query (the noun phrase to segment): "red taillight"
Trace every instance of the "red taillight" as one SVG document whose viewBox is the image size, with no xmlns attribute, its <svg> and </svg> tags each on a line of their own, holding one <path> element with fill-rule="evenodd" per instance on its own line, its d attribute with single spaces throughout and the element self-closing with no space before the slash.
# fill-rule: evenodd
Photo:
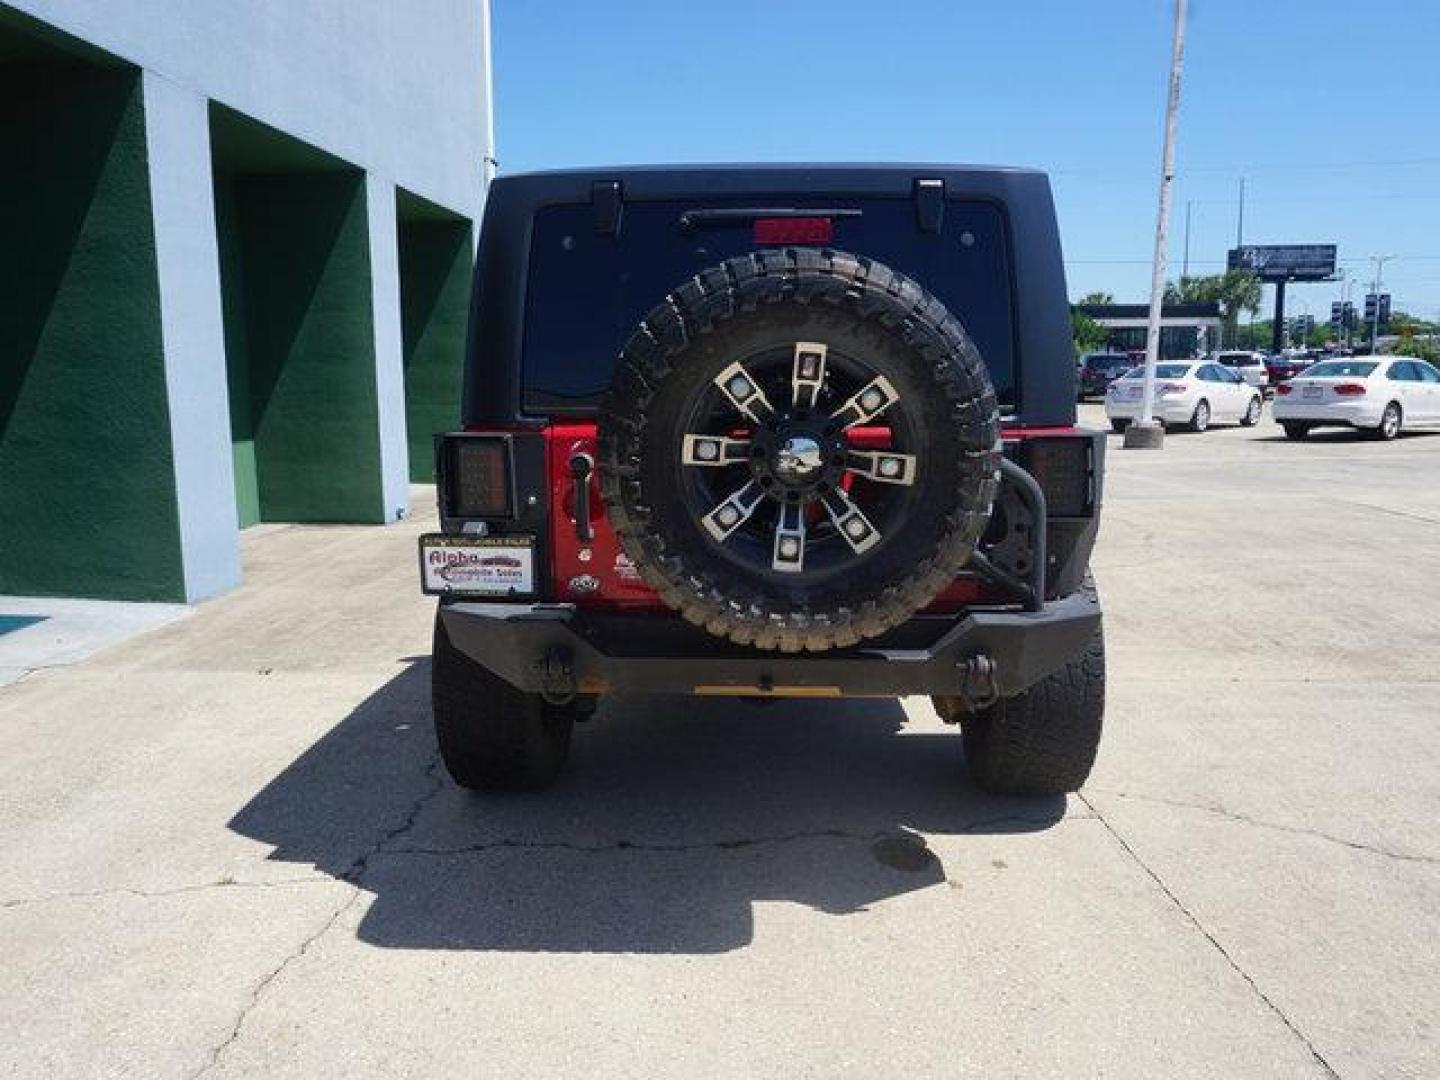
<svg viewBox="0 0 1440 1080">
<path fill-rule="evenodd" d="M 1284 384 L 1281 384 L 1276 387 L 1276 393 L 1281 396 L 1289 395 L 1294 387 L 1287 383 Z"/>
<path fill-rule="evenodd" d="M 834 235 L 834 224 L 831 219 L 822 217 L 796 217 L 792 218 L 759 218 L 754 221 L 754 239 L 757 244 L 772 245 L 797 244 L 822 244 L 832 242 Z"/>
<path fill-rule="evenodd" d="M 1346 397 L 1358 396 L 1362 396 L 1366 394 L 1366 388 L 1364 385 L 1355 383 L 1344 383 L 1336 385 L 1333 389 L 1335 394 Z"/>
<path fill-rule="evenodd" d="M 508 516 L 511 509 L 509 474 L 510 468 L 510 449 L 508 441 L 502 437 L 492 438 L 465 436 L 449 439 L 452 449 L 450 485 L 453 515 L 464 518 Z"/>
</svg>

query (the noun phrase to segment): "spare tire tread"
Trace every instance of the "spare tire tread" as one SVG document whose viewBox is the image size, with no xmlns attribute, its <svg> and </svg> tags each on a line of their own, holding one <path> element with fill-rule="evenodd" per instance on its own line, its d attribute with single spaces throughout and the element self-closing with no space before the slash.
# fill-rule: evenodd
<svg viewBox="0 0 1440 1080">
<path fill-rule="evenodd" d="M 767 249 L 726 261 L 678 287 L 645 316 L 622 350 L 614 385 L 602 411 L 599 436 L 601 492 L 607 513 L 623 549 L 634 562 L 643 580 L 687 620 L 733 642 L 786 652 L 817 651 L 850 646 L 901 624 L 943 590 L 968 558 L 985 527 L 998 485 L 999 427 L 996 399 L 980 354 L 945 306 L 912 280 L 871 259 L 826 249 Z M 713 568 L 686 565 L 651 525 L 652 515 L 640 486 L 640 454 L 652 399 L 692 340 L 741 313 L 784 302 L 833 306 L 897 332 L 926 361 L 933 386 L 948 404 L 949 420 L 965 445 L 959 457 L 969 462 L 973 480 L 947 515 L 942 542 L 918 559 L 908 576 L 875 594 L 829 610 L 785 611 L 758 594 L 739 601 L 724 589 Z"/>
</svg>

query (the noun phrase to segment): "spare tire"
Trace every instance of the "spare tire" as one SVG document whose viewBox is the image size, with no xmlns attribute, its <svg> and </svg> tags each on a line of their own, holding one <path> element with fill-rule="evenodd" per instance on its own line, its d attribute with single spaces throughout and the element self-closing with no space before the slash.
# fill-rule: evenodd
<svg viewBox="0 0 1440 1080">
<path fill-rule="evenodd" d="M 605 511 L 626 554 L 667 604 L 714 635 L 742 644 L 788 652 L 844 647 L 883 633 L 931 602 L 965 564 L 987 523 L 998 482 L 999 423 L 995 396 L 980 355 L 956 319 L 916 282 L 872 260 L 837 251 L 784 248 L 731 259 L 682 284 L 647 314 L 622 351 L 599 419 L 600 475 Z"/>
</svg>

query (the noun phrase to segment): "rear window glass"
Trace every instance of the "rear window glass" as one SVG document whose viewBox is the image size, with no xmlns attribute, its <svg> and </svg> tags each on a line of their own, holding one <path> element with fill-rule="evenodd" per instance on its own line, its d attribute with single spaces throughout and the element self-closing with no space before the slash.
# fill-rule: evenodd
<svg viewBox="0 0 1440 1080">
<path fill-rule="evenodd" d="M 590 412 L 608 387 L 618 352 L 643 316 L 670 291 L 703 269 L 756 249 L 751 220 L 686 229 L 678 222 L 684 211 L 705 208 L 770 206 L 861 209 L 861 216 L 836 219 L 832 247 L 877 260 L 912 277 L 937 296 L 964 327 L 985 359 L 1001 405 L 1015 406 L 1016 367 L 1014 357 L 1008 245 L 1002 211 L 990 203 L 947 201 L 941 233 L 919 231 L 912 200 L 827 196 L 820 200 L 767 197 L 763 199 L 626 203 L 619 236 L 597 233 L 590 204 L 547 206 L 536 213 L 532 238 L 523 351 L 525 407 L 550 412 Z"/>
<path fill-rule="evenodd" d="M 1260 363 L 1259 359 L 1248 353 L 1222 353 L 1217 358 L 1219 363 L 1228 366 L 1251 366 Z"/>
<path fill-rule="evenodd" d="M 1339 361 L 1330 361 L 1317 364 L 1307 369 L 1304 373 L 1307 377 L 1347 377 L 1360 378 L 1367 377 L 1374 372 L 1378 364 L 1371 362 Z"/>
<path fill-rule="evenodd" d="M 1096 354 L 1085 357 L 1085 364 L 1092 369 L 1104 371 L 1112 371 L 1130 366 L 1131 362 L 1127 356 L 1106 354 L 1105 355 Z"/>
<path fill-rule="evenodd" d="M 1186 377 L 1191 365 L 1183 364 L 1158 364 L 1156 368 L 1156 377 L 1171 379 Z M 1132 369 L 1125 374 L 1124 379 L 1144 379 L 1145 368 L 1141 366 Z"/>
</svg>

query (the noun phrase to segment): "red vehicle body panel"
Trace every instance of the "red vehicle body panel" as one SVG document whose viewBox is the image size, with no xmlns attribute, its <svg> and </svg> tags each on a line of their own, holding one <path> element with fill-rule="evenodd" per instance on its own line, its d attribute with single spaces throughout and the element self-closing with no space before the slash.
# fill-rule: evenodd
<svg viewBox="0 0 1440 1080">
<path fill-rule="evenodd" d="M 589 478 L 589 517 L 594 536 L 589 542 L 578 539 L 575 516 L 576 484 L 568 462 L 579 452 L 598 460 L 595 425 L 591 423 L 554 424 L 544 428 L 552 513 L 549 522 L 550 575 L 557 599 L 593 610 L 627 611 L 670 610 L 640 577 L 635 565 L 623 551 L 603 509 L 597 466 Z M 968 576 L 955 579 L 924 611 L 928 613 L 952 613 L 969 605 L 995 599 L 992 589 L 976 579 Z M 855 446 L 866 449 L 885 449 L 891 441 L 888 427 L 853 428 L 850 436 Z M 1007 442 L 1031 437 L 1053 437 L 1076 433 L 1074 427 L 1010 428 L 1001 435 Z"/>
</svg>

